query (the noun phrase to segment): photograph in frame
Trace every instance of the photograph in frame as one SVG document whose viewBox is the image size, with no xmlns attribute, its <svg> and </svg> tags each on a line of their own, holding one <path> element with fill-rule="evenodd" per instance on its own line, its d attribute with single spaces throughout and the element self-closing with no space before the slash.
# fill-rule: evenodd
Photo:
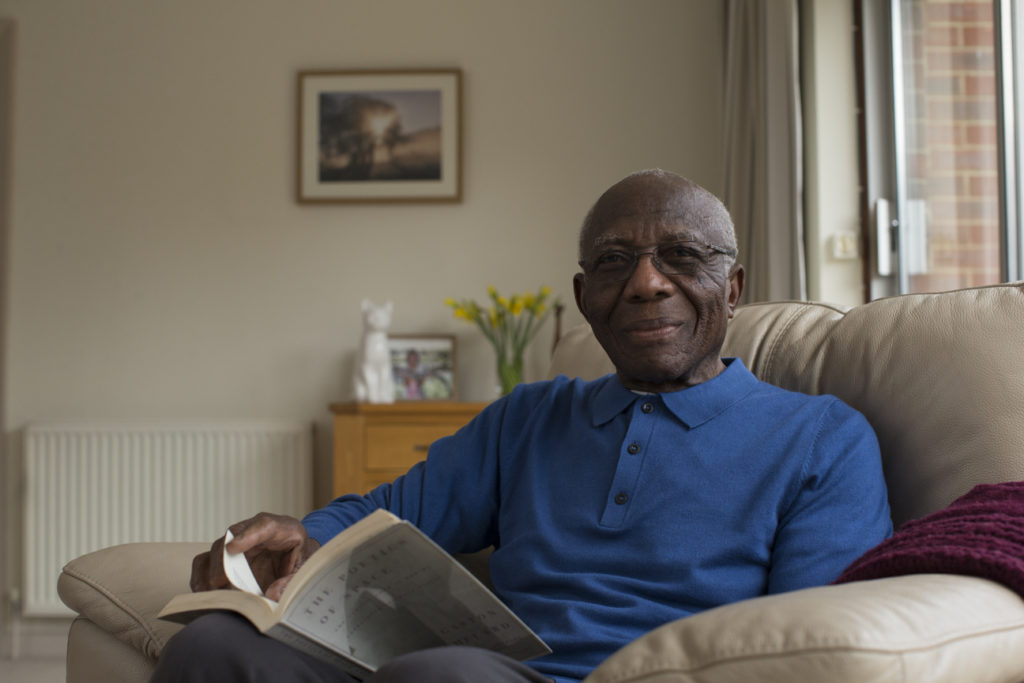
<svg viewBox="0 0 1024 683">
<path fill-rule="evenodd" d="M 399 401 L 428 400 L 457 400 L 455 373 L 455 337 L 446 335 L 408 336 L 394 335 L 387 338 L 395 389 L 395 398 Z"/>
<path fill-rule="evenodd" d="M 371 71 L 303 71 L 298 76 L 298 202 L 397 202 L 424 201 L 453 202 L 461 200 L 461 70 Z"/>
</svg>

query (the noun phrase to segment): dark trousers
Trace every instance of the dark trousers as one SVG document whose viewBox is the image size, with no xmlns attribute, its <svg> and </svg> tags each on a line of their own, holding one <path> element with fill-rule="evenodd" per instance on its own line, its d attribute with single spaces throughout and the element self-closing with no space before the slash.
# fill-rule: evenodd
<svg viewBox="0 0 1024 683">
<path fill-rule="evenodd" d="M 261 634 L 245 619 L 230 613 L 211 613 L 194 621 L 171 639 L 162 653 L 151 682 L 156 683 L 185 683 L 238 681 L 276 683 L 356 683 L 355 679 L 329 664 Z M 374 683 L 551 683 L 548 679 L 515 660 L 486 650 L 464 647 L 441 647 L 403 655 L 384 666 L 365 681 Z"/>
</svg>

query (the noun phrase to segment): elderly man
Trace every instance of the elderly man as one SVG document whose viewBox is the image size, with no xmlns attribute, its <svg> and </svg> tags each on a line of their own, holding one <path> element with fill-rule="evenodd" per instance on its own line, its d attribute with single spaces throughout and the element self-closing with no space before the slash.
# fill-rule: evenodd
<svg viewBox="0 0 1024 683">
<path fill-rule="evenodd" d="M 247 552 L 261 581 L 276 596 L 304 558 L 351 523 L 382 507 L 414 523 L 450 552 L 470 552 L 494 545 L 490 566 L 495 591 L 554 651 L 524 665 L 487 652 L 463 648 L 439 648 L 400 657 L 373 676 L 371 681 L 577 681 L 618 648 L 663 623 L 733 601 L 831 582 L 854 559 L 892 533 L 876 438 L 863 416 L 833 397 L 814 397 L 785 391 L 758 381 L 739 360 L 719 357 L 727 327 L 745 282 L 728 211 L 712 194 L 684 178 L 662 171 L 644 171 L 627 177 L 602 194 L 587 216 L 580 232 L 580 272 L 573 279 L 576 302 L 618 372 L 589 383 L 564 377 L 523 386 L 491 405 L 461 431 L 432 445 L 427 458 L 393 483 L 361 496 L 343 496 L 300 521 L 263 514 L 234 526 L 233 550 Z M 170 643 L 154 680 L 352 680 L 327 665 L 261 636 L 237 617 L 216 615 L 195 621 Z M 195 560 L 192 581 L 194 591 L 226 585 L 218 544 Z"/>
</svg>

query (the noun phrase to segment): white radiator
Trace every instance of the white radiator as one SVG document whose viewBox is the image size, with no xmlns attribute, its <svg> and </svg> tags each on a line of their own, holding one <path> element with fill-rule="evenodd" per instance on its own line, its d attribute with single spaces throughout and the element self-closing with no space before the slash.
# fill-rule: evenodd
<svg viewBox="0 0 1024 683">
<path fill-rule="evenodd" d="M 241 422 L 145 423 L 40 422 L 27 425 L 24 436 L 25 487 L 23 611 L 27 616 L 66 616 L 71 614 L 56 595 L 56 580 L 63 565 L 76 556 L 115 544 L 144 541 L 211 541 L 232 523 L 264 510 L 298 517 L 309 511 L 312 503 L 312 424 L 299 422 L 245 421 Z"/>
</svg>

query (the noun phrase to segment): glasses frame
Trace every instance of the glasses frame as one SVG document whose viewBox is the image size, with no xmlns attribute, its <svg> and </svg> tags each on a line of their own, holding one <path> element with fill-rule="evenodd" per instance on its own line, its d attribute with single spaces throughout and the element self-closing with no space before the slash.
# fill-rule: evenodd
<svg viewBox="0 0 1024 683">
<path fill-rule="evenodd" d="M 613 277 L 607 274 L 603 275 L 597 274 L 594 266 L 588 270 L 588 259 L 582 259 L 577 262 L 587 277 L 612 282 L 626 282 L 634 275 L 641 256 L 646 255 L 650 256 L 652 265 L 663 275 L 681 275 L 686 273 L 665 270 L 664 265 L 658 255 L 659 251 L 672 248 L 678 245 L 693 245 L 702 247 L 712 253 L 704 256 L 702 260 L 705 265 L 709 264 L 711 255 L 720 254 L 734 259 L 737 255 L 737 249 L 719 246 L 695 240 L 681 240 L 657 246 L 651 249 L 643 250 L 620 248 L 607 250 L 632 255 L 632 261 L 627 274 L 623 277 Z"/>
</svg>

